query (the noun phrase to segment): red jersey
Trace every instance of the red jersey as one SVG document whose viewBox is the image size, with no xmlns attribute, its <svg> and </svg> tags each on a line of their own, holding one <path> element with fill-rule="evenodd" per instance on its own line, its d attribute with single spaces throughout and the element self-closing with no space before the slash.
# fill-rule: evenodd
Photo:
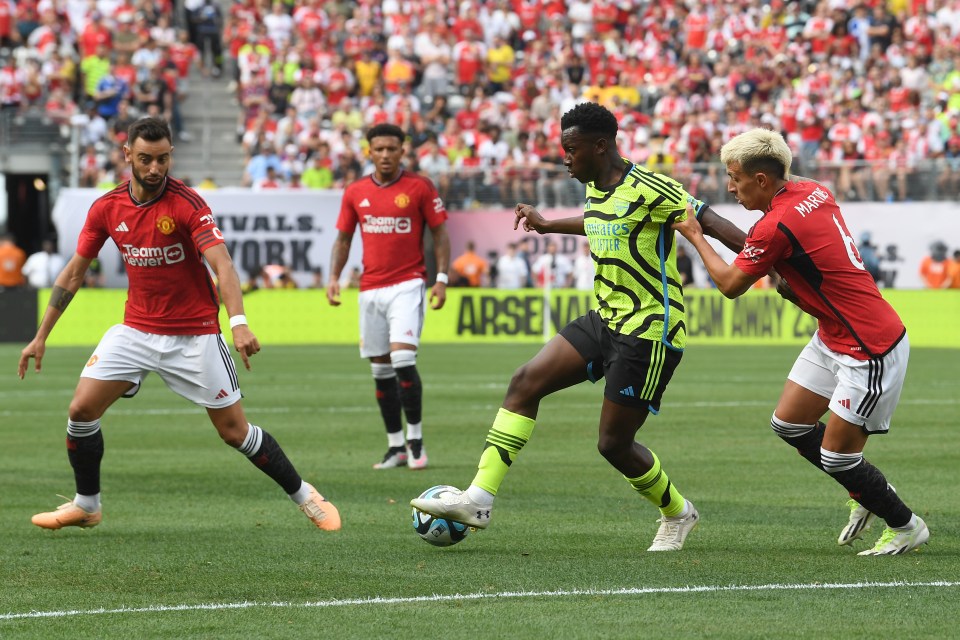
<svg viewBox="0 0 960 640">
<path fill-rule="evenodd" d="M 178 42 L 171 45 L 169 49 L 170 53 L 170 58 L 176 68 L 179 78 L 189 78 L 191 64 L 200 57 L 199 51 L 195 44 Z M 133 87 L 135 85 L 131 84 L 129 86 Z"/>
<path fill-rule="evenodd" d="M 179 180 L 168 177 L 161 194 L 146 203 L 136 203 L 130 192 L 130 182 L 125 182 L 96 200 L 90 208 L 78 240 L 77 253 L 84 258 L 94 259 L 108 238 L 114 241 L 124 262 L 129 281 L 124 324 L 144 332 L 163 335 L 202 335 L 219 333 L 219 298 L 211 276 L 201 257 L 205 249 L 225 242 L 209 207 L 198 193 Z"/>
<path fill-rule="evenodd" d="M 13 32 L 13 19 L 16 12 L 15 5 L 9 0 L 0 0 L 0 38 L 9 38 Z"/>
<path fill-rule="evenodd" d="M 78 40 L 79 47 L 82 57 L 87 57 L 95 54 L 98 46 L 103 45 L 109 49 L 112 44 L 112 35 L 109 29 L 100 24 L 91 21 L 81 34 Z"/>
<path fill-rule="evenodd" d="M 363 268 L 360 284 L 360 291 L 390 286 L 413 279 L 426 277 L 423 247 L 424 225 L 434 228 L 446 221 L 447 213 L 435 187 L 430 179 L 401 169 L 398 178 L 384 185 L 376 183 L 371 175 L 349 184 L 344 191 L 337 226 L 338 231 L 352 235 L 359 223 L 363 245 Z"/>
<path fill-rule="evenodd" d="M 906 330 L 896 312 L 882 297 L 872 277 L 867 271 L 832 193 L 825 186 L 809 182 L 788 182 L 773 199 L 769 210 L 750 230 L 743 249 L 733 263 L 745 273 L 761 277 L 774 267 L 787 281 L 799 300 L 801 308 L 818 319 L 820 336 L 826 346 L 836 352 L 863 361 L 883 355 L 899 342 Z"/>
<path fill-rule="evenodd" d="M 697 49 L 701 50 L 706 49 L 707 40 L 707 36 L 710 26 L 710 18 L 708 14 L 702 11 L 695 10 L 690 12 L 685 19 L 684 24 L 686 32 L 686 44 L 688 49 Z"/>
<path fill-rule="evenodd" d="M 516 0 L 513 5 L 513 9 L 519 19 L 521 26 L 523 30 L 529 30 L 538 31 L 539 24 L 543 8 L 541 0 Z"/>
</svg>

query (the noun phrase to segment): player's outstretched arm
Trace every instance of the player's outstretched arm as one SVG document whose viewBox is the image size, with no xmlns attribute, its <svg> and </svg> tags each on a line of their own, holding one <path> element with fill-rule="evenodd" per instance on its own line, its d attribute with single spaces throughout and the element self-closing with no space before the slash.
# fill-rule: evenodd
<svg viewBox="0 0 960 640">
<path fill-rule="evenodd" d="M 229 316 L 234 346 L 240 355 L 246 369 L 251 370 L 249 358 L 260 351 L 260 343 L 249 327 L 244 312 L 240 280 L 225 244 L 218 244 L 208 248 L 203 253 L 204 257 L 217 277 L 221 298 Z"/>
<path fill-rule="evenodd" d="M 692 206 L 688 205 L 688 215 L 695 215 L 701 226 L 704 233 L 718 240 L 728 248 L 737 253 L 742 250 L 747 236 L 745 232 L 740 229 L 730 221 L 716 213 L 710 206 L 705 204 L 698 213 L 694 213 Z"/>
<path fill-rule="evenodd" d="M 524 231 L 535 231 L 540 234 L 551 233 L 558 233 L 572 235 L 586 235 L 582 215 L 555 220 L 546 220 L 534 206 L 518 202 L 515 209 L 515 220 L 514 229 L 518 229 L 522 223 Z"/>
<path fill-rule="evenodd" d="M 718 290 L 725 296 L 732 299 L 744 294 L 759 278 L 746 273 L 741 270 L 735 265 L 727 264 L 706 239 L 700 224 L 694 215 L 690 215 L 682 222 L 672 224 L 673 229 L 683 235 L 698 252 L 707 271 Z"/>
<path fill-rule="evenodd" d="M 50 298 L 37 332 L 33 340 L 22 350 L 18 366 L 18 377 L 23 379 L 31 357 L 35 362 L 35 372 L 40 373 L 42 366 L 42 362 L 45 352 L 45 342 L 53 328 L 83 283 L 86 272 L 92 260 L 75 254 L 57 277 L 52 289 Z"/>
</svg>

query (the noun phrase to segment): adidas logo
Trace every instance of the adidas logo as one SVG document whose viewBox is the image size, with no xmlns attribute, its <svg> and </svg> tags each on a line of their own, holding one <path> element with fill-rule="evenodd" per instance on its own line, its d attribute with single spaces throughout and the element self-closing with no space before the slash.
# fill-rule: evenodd
<svg viewBox="0 0 960 640">
<path fill-rule="evenodd" d="M 125 232 L 129 231 L 129 229 L 125 222 L 121 222 L 115 229 L 116 232 Z"/>
<path fill-rule="evenodd" d="M 221 388 L 219 392 L 215 397 L 215 399 L 221 399 L 226 397 L 230 394 L 225 390 Z"/>
<path fill-rule="evenodd" d="M 851 408 L 851 403 L 850 399 L 844 399 L 838 402 L 843 407 L 848 410 Z"/>
<path fill-rule="evenodd" d="M 629 397 L 636 397 L 634 389 L 631 385 L 619 391 L 620 395 L 623 395 Z"/>
<path fill-rule="evenodd" d="M 367 208 L 371 207 L 371 205 L 368 199 L 364 198 L 358 205 L 358 207 L 363 207 Z"/>
</svg>

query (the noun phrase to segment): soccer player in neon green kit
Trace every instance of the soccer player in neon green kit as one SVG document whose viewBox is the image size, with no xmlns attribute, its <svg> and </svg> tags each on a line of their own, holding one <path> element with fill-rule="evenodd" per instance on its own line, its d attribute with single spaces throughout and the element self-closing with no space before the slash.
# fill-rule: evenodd
<svg viewBox="0 0 960 640">
<path fill-rule="evenodd" d="M 660 526 L 649 551 L 679 551 L 700 518 L 695 506 L 671 483 L 656 454 L 634 439 L 649 413 L 659 413 L 661 397 L 683 353 L 686 337 L 682 288 L 677 267 L 673 223 L 686 219 L 688 201 L 692 201 L 706 231 L 737 252 L 743 247 L 744 233 L 698 201 L 694 201 L 677 181 L 634 164 L 620 156 L 616 148 L 617 120 L 611 112 L 596 103 L 581 103 L 563 115 L 561 122 L 563 161 L 572 177 L 587 185 L 584 215 L 548 221 L 531 205 L 517 204 L 515 226 L 540 233 L 562 233 L 587 236 L 596 267 L 595 290 L 599 308 L 571 322 L 531 360 L 515 371 L 502 406 L 488 434 L 476 476 L 467 491 L 447 491 L 432 499 L 413 499 L 412 506 L 429 514 L 480 528 L 489 526 L 494 498 L 509 468 L 532 434 L 540 402 L 547 395 L 582 382 L 607 377 L 599 425 L 598 450 L 637 492 L 660 509 Z"/>
</svg>

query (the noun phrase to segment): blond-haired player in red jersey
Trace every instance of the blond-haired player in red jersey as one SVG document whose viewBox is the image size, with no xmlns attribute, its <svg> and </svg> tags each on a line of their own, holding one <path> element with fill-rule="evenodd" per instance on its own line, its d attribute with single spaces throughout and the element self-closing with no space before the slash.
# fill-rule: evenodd
<svg viewBox="0 0 960 640">
<path fill-rule="evenodd" d="M 259 352 L 260 344 L 249 328 L 244 313 L 239 279 L 211 210 L 197 192 L 168 175 L 173 153 L 171 130 L 164 120 L 144 117 L 131 125 L 123 152 L 132 172 L 132 179 L 102 196 L 90 208 L 74 255 L 58 277 L 35 338 L 22 351 L 17 372 L 22 380 L 32 357 L 39 373 L 47 338 L 83 282 L 86 271 L 108 238 L 116 244 L 123 258 L 130 283 L 123 323 L 109 328 L 84 368 L 68 411 L 67 448 L 76 483 L 76 497 L 55 510 L 33 516 L 34 525 L 55 530 L 66 526 L 93 527 L 101 522 L 100 467 L 104 447 L 100 418 L 118 398 L 134 396 L 147 374 L 155 371 L 171 390 L 205 409 L 223 441 L 241 452 L 278 484 L 318 528 L 330 531 L 339 529 L 342 521 L 336 508 L 300 477 L 275 439 L 266 431 L 247 422 L 241 402 L 236 370 L 218 323 L 220 295 L 229 314 L 234 344 L 246 368 L 250 369 L 249 357 Z M 216 274 L 219 293 L 206 265 Z"/>
<path fill-rule="evenodd" d="M 354 233 L 359 225 L 363 247 L 363 267 L 360 283 L 360 356 L 369 359 L 376 388 L 376 396 L 387 432 L 388 449 L 382 460 L 373 466 L 378 469 L 402 467 L 424 469 L 428 462 L 422 434 L 422 384 L 415 364 L 424 317 L 426 272 L 423 242 L 425 229 L 430 228 L 438 273 L 430 294 L 431 308 L 440 310 L 446 299 L 450 246 L 445 224 L 447 213 L 435 187 L 429 179 L 401 168 L 405 135 L 399 126 L 384 123 L 371 127 L 366 136 L 375 172 L 348 185 L 344 192 L 337 224 L 338 234 L 333 246 L 327 297 L 331 305 L 340 305 L 340 278 L 348 257 Z M 408 423 L 405 440 L 401 420 L 401 407 Z"/>
<path fill-rule="evenodd" d="M 789 175 L 793 154 L 779 133 L 756 128 L 735 137 L 721 148 L 721 160 L 727 168 L 729 192 L 747 209 L 763 212 L 733 264 L 727 264 L 706 241 L 695 216 L 673 226 L 695 246 L 717 288 L 730 299 L 744 294 L 758 280 L 773 269 L 789 284 L 782 292 L 818 320 L 818 330 L 803 349 L 790 372 L 770 423 L 775 433 L 819 469 L 827 473 L 850 493 L 850 517 L 837 542 L 846 546 L 862 536 L 877 516 L 886 522 L 886 527 L 876 544 L 858 555 L 897 555 L 926 544 L 930 534 L 924 521 L 906 506 L 879 470 L 862 457 L 868 436 L 887 432 L 902 389 L 909 356 L 909 343 L 904 326 L 895 310 L 883 299 L 871 274 L 867 271 L 832 193 L 819 183 Z M 821 420 L 829 410 L 831 414 L 825 425 Z"/>
</svg>

